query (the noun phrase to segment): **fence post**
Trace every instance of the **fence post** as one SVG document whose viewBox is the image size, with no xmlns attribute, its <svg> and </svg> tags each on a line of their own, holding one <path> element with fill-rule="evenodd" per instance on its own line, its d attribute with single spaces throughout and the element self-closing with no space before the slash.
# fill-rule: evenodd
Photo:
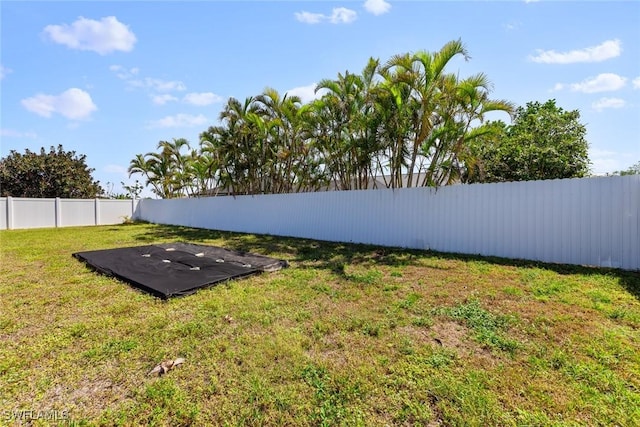
<svg viewBox="0 0 640 427">
<path fill-rule="evenodd" d="M 94 208 L 95 212 L 94 220 L 95 224 L 96 225 L 100 225 L 100 219 L 101 221 L 100 214 L 100 202 L 99 198 L 95 198 Z"/>
<path fill-rule="evenodd" d="M 6 222 L 7 228 L 8 230 L 13 229 L 13 197 L 9 196 L 7 197 L 6 212 Z"/>
<path fill-rule="evenodd" d="M 57 228 L 61 227 L 62 220 L 61 215 L 61 201 L 59 197 L 55 197 L 55 227 Z"/>
</svg>

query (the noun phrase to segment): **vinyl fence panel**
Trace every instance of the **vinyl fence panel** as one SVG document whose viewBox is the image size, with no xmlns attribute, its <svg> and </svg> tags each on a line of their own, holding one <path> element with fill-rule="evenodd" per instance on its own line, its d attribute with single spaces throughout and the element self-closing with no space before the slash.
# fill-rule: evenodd
<svg viewBox="0 0 640 427">
<path fill-rule="evenodd" d="M 124 221 L 133 217 L 135 210 L 135 206 L 139 200 L 108 200 L 100 199 L 96 201 L 99 203 L 99 209 L 96 211 L 100 214 L 98 220 L 99 224 L 114 224 L 123 223 Z"/>
<path fill-rule="evenodd" d="M 44 199 L 32 198 L 14 199 L 10 201 L 10 205 L 13 209 L 11 216 L 11 222 L 12 228 L 18 229 L 27 228 L 37 228 L 56 227 L 56 203 L 55 199 Z"/>
<path fill-rule="evenodd" d="M 68 199 L 70 200 L 59 201 L 60 209 L 60 218 L 58 226 L 80 226 L 95 225 L 95 207 L 96 201 L 92 199 Z"/>
<path fill-rule="evenodd" d="M 0 230 L 7 229 L 8 227 L 7 221 L 8 219 L 8 202 L 7 198 L 0 198 Z"/>
<path fill-rule="evenodd" d="M 426 188 L 392 189 L 223 197 L 164 200 L 141 199 L 136 211 L 136 218 L 158 223 L 231 231 L 289 236 L 341 242 L 350 242 L 495 256 L 551 262 L 621 268 L 633 270 L 640 270 L 640 175 L 631 176 L 448 186 L 437 189 Z"/>
<path fill-rule="evenodd" d="M 57 227 L 118 224 L 134 215 L 138 200 L 75 199 L 45 198 L 21 198 L 5 197 L 0 199 L 0 229 L 17 229 Z"/>
</svg>

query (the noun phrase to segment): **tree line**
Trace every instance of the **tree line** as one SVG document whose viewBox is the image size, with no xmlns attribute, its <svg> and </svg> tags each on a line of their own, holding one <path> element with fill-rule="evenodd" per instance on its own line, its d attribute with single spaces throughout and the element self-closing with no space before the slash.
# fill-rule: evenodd
<svg viewBox="0 0 640 427">
<path fill-rule="evenodd" d="M 456 183 L 491 182 L 587 176 L 589 172 L 588 145 L 585 139 L 586 128 L 579 121 L 579 111 L 565 111 L 550 100 L 544 103 L 532 102 L 520 108 L 506 100 L 490 98 L 492 84 L 484 72 L 462 78 L 446 69 L 456 57 L 469 60 L 469 53 L 461 40 L 453 40 L 435 52 L 421 51 L 396 55 L 384 62 L 371 57 L 360 73 L 339 73 L 336 78 L 321 80 L 316 87 L 317 99 L 304 104 L 299 97 L 279 93 L 271 88 L 242 100 L 229 97 L 220 114 L 220 123 L 201 132 L 198 145 L 194 147 L 184 138 L 160 141 L 155 151 L 137 155 L 130 161 L 129 176 L 140 174 L 157 197 L 168 198 L 214 194 L 218 191 L 232 195 L 282 193 L 330 189 L 346 190 L 382 187 L 393 188 L 424 186 L 436 187 Z M 503 113 L 512 123 L 487 120 L 487 114 Z M 89 180 L 85 190 L 93 195 L 100 190 L 99 184 Z M 128 192 L 136 195 L 141 190 L 137 182 Z M 5 194 L 10 173 L 0 173 L 4 180 Z M 60 153 L 59 157 L 69 163 L 71 153 Z M 0 172 L 7 170 L 8 160 L 0 162 Z M 88 171 L 81 156 L 78 163 Z M 33 152 L 26 155 L 33 164 Z"/>
<path fill-rule="evenodd" d="M 202 194 L 214 187 L 224 189 L 233 194 L 254 194 L 314 191 L 332 186 L 340 190 L 363 189 L 380 184 L 373 179 L 378 177 L 384 186 L 392 188 L 420 186 L 438 186 L 469 179 L 475 169 L 470 168 L 473 141 L 485 136 L 495 128 L 484 123 L 486 114 L 497 110 L 512 115 L 516 109 L 511 102 L 490 98 L 491 84 L 487 76 L 481 73 L 462 78 L 446 69 L 455 57 L 470 58 L 461 40 L 447 42 L 438 52 L 421 51 L 396 55 L 385 62 L 371 58 L 360 73 L 341 72 L 335 79 L 324 79 L 317 84 L 316 92 L 322 91 L 322 96 L 304 105 L 298 96 L 282 95 L 270 87 L 258 95 L 241 100 L 229 98 L 220 115 L 221 125 L 210 127 L 200 134 L 199 146 L 193 149 L 185 139 L 159 142 L 157 152 L 136 155 L 129 167 L 130 174 L 142 174 L 157 195 L 164 198 Z"/>
<path fill-rule="evenodd" d="M 492 84 L 482 72 L 463 78 L 446 70 L 456 56 L 468 60 L 470 54 L 459 39 L 447 43 L 437 52 L 422 51 L 395 55 L 385 62 L 371 58 L 360 73 L 339 73 L 335 79 L 321 79 L 315 90 L 323 95 L 304 105 L 298 96 L 282 95 L 270 87 L 258 95 L 241 100 L 229 98 L 220 115 L 221 125 L 210 127 L 200 134 L 199 146 L 194 148 L 183 138 L 159 142 L 156 152 L 136 155 L 129 165 L 129 174 L 141 174 L 157 196 L 165 198 L 210 194 L 213 188 L 232 194 L 259 194 L 313 191 L 330 188 L 342 190 L 363 189 L 379 186 L 391 188 L 426 186 L 436 187 L 453 183 L 480 182 L 584 176 L 588 173 L 587 143 L 584 138 L 585 128 L 578 121 L 579 111 L 563 111 L 551 100 L 544 104 L 530 103 L 523 109 L 506 100 L 490 98 Z M 515 121 L 510 127 L 501 121 L 488 121 L 485 116 L 492 112 L 503 112 Z M 541 160 L 545 165 L 534 165 Z"/>
</svg>

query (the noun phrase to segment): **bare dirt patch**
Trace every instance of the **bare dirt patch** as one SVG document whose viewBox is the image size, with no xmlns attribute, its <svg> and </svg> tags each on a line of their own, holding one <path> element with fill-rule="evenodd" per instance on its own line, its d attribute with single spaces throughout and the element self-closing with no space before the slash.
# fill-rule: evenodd
<svg viewBox="0 0 640 427">
<path fill-rule="evenodd" d="M 479 361 L 482 366 L 492 366 L 496 364 L 498 357 L 491 350 L 474 340 L 472 336 L 473 332 L 467 327 L 454 321 L 446 320 L 436 320 L 430 328 L 423 328 L 412 326 L 408 326 L 397 329 L 408 336 L 415 342 L 435 348 L 442 348 L 453 352 L 459 357 L 463 359 L 475 359 Z"/>
<path fill-rule="evenodd" d="M 468 353 L 476 350 L 478 346 L 469 339 L 469 334 L 470 332 L 468 328 L 453 321 L 438 321 L 432 326 L 430 334 L 434 342 L 446 348 L 454 350 L 460 353 L 464 352 Z"/>
<path fill-rule="evenodd" d="M 85 378 L 75 385 L 55 385 L 46 392 L 40 401 L 44 404 L 40 410 L 66 410 L 75 411 L 79 410 L 86 416 L 96 415 L 113 403 L 124 400 L 127 397 L 124 389 L 110 380 L 105 378 L 89 379 Z"/>
</svg>

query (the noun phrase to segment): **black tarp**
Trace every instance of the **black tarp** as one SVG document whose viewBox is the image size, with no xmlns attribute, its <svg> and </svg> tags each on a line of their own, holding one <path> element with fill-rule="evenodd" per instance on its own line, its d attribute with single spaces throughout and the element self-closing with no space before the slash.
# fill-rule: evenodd
<svg viewBox="0 0 640 427">
<path fill-rule="evenodd" d="M 218 247 L 183 243 L 173 243 L 81 252 L 73 253 L 74 257 L 86 263 L 101 273 L 118 278 L 158 297 L 165 298 L 190 294 L 198 289 L 228 280 L 247 276 L 266 271 L 275 271 L 288 265 L 285 261 L 250 253 L 230 250 Z"/>
</svg>

